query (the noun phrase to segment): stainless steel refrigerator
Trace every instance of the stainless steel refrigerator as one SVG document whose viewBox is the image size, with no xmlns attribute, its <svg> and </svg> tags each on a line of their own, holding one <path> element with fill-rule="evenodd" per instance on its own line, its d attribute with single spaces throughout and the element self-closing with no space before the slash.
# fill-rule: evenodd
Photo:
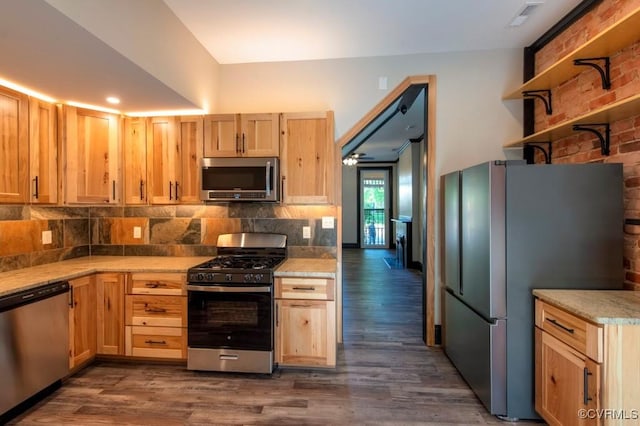
<svg viewBox="0 0 640 426">
<path fill-rule="evenodd" d="M 444 272 L 443 343 L 446 354 L 488 410 L 499 417 L 526 419 L 538 418 L 534 408 L 534 300 L 530 290 L 541 288 L 620 289 L 623 284 L 623 191 L 622 168 L 619 164 L 530 165 L 517 161 L 485 163 L 444 176 Z"/>
</svg>

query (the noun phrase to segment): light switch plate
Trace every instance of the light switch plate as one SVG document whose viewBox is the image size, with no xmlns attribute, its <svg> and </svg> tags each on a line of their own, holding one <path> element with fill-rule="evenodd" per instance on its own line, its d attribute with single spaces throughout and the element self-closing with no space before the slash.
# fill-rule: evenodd
<svg viewBox="0 0 640 426">
<path fill-rule="evenodd" d="M 48 244 L 52 244 L 52 231 L 50 230 L 45 230 L 47 231 L 42 231 L 42 244 L 44 245 Z"/>
<path fill-rule="evenodd" d="M 334 227 L 334 217 L 327 216 L 323 216 L 322 219 L 322 228 L 325 229 L 333 229 Z"/>
<path fill-rule="evenodd" d="M 308 239 L 311 238 L 311 231 L 310 226 L 303 226 L 303 237 L 304 239 Z"/>
<path fill-rule="evenodd" d="M 134 226 L 133 231 L 133 238 L 137 239 L 142 238 L 141 227 L 137 226 Z"/>
</svg>

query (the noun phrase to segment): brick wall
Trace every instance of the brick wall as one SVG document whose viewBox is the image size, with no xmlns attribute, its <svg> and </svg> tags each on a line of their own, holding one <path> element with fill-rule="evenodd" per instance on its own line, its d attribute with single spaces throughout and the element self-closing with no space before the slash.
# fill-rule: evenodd
<svg viewBox="0 0 640 426">
<path fill-rule="evenodd" d="M 575 77 L 551 89 L 553 100 L 553 115 L 546 116 L 541 102 L 535 102 L 535 132 L 539 131 L 569 119 L 574 118 L 612 103 L 640 93 L 640 42 L 636 42 L 611 56 L 611 90 L 602 89 L 600 75 L 596 70 L 589 67 Z M 625 218 L 640 218 L 640 110 L 637 115 L 623 120 L 611 122 L 610 156 L 602 156 L 598 139 L 590 132 L 579 132 L 553 143 L 553 163 L 617 162 L 623 164 L 624 176 Z M 536 54 L 536 72 L 540 72 L 632 11 L 640 7 L 640 0 L 603 0 L 600 4 L 547 45 Z M 629 289 L 640 290 L 640 226 L 625 225 L 625 248 L 624 252 L 625 284 Z"/>
</svg>

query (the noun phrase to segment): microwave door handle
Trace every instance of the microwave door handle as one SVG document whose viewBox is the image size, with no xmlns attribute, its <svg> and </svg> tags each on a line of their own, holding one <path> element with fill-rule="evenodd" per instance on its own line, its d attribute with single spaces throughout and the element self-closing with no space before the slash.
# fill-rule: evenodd
<svg viewBox="0 0 640 426">
<path fill-rule="evenodd" d="M 271 172 L 271 162 L 267 160 L 266 165 L 266 195 L 271 195 L 271 178 L 270 180 Z"/>
</svg>

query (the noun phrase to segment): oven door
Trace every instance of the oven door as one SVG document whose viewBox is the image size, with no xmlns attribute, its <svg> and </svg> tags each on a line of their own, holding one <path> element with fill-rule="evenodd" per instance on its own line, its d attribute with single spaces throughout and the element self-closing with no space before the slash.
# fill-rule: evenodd
<svg viewBox="0 0 640 426">
<path fill-rule="evenodd" d="M 206 349 L 226 349 L 272 351 L 273 347 L 273 286 L 244 287 L 240 286 L 235 287 L 219 285 L 204 286 L 194 285 L 188 285 L 188 347 Z"/>
</svg>

